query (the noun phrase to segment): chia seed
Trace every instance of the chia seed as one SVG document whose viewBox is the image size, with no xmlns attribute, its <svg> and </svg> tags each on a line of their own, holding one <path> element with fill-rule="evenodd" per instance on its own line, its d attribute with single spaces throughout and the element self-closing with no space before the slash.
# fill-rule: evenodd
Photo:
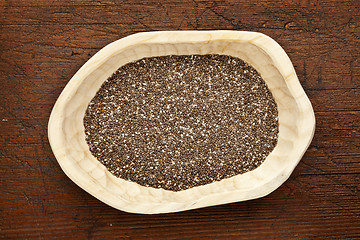
<svg viewBox="0 0 360 240">
<path fill-rule="evenodd" d="M 86 139 L 92 154 L 115 176 L 145 186 L 175 191 L 183 190 L 217 181 L 250 171 L 258 167 L 276 146 L 278 137 L 278 115 L 277 106 L 271 93 L 258 72 L 250 65 L 238 58 L 222 55 L 185 55 L 179 56 L 166 56 L 146 58 L 124 65 L 106 80 L 88 106 L 84 119 Z"/>
</svg>

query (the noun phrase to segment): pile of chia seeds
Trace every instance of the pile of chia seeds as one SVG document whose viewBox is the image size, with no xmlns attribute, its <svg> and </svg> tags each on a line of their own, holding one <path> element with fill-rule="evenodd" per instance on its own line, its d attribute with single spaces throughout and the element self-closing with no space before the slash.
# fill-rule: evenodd
<svg viewBox="0 0 360 240">
<path fill-rule="evenodd" d="M 278 136 L 278 115 L 277 106 L 271 93 L 257 71 L 239 58 L 222 55 L 190 55 L 145 58 L 122 66 L 110 77 L 106 80 L 88 106 L 84 119 L 86 139 L 91 152 L 111 173 L 120 178 L 132 181 L 144 186 L 175 191 L 183 190 L 217 181 L 250 171 L 258 167 L 275 147 Z"/>
</svg>

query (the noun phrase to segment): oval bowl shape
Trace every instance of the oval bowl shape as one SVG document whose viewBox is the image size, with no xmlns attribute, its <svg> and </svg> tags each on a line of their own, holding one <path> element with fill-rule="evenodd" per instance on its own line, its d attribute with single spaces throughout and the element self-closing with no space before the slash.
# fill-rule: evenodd
<svg viewBox="0 0 360 240">
<path fill-rule="evenodd" d="M 53 107 L 48 126 L 48 135 L 51 147 L 57 160 L 65 174 L 80 187 L 95 197 L 114 208 L 129 212 L 149 214 L 175 212 L 215 205 L 248 200 L 262 197 L 272 192 L 285 182 L 301 159 L 312 139 L 315 128 L 315 116 L 310 102 L 299 82 L 291 61 L 281 46 L 269 37 L 261 33 L 241 31 L 163 31 L 138 33 L 113 42 L 102 49 L 86 62 L 72 78 L 66 86 Z M 254 67 L 261 75 L 273 95 L 278 107 L 279 127 L 278 143 L 262 164 L 254 170 L 223 180 L 177 192 L 147 187 L 115 177 L 92 155 L 86 142 L 83 118 L 88 105 L 105 80 L 110 76 L 120 67 L 130 62 L 149 57 L 171 55 L 191 55 L 194 54 L 215 54 L 228 55 L 240 58 Z"/>
</svg>

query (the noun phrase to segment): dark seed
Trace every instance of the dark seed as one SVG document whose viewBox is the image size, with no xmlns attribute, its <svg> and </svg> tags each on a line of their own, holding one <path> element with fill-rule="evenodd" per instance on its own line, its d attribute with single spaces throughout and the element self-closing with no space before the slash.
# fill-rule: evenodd
<svg viewBox="0 0 360 240">
<path fill-rule="evenodd" d="M 122 66 L 110 77 L 105 82 L 90 103 L 84 118 L 86 140 L 93 155 L 115 176 L 146 186 L 174 191 L 179 191 L 217 181 L 250 171 L 258 167 L 273 149 L 277 143 L 278 133 L 278 117 L 277 106 L 270 91 L 257 71 L 239 58 L 221 55 L 197 55 L 175 56 L 167 56 L 147 58 Z"/>
</svg>

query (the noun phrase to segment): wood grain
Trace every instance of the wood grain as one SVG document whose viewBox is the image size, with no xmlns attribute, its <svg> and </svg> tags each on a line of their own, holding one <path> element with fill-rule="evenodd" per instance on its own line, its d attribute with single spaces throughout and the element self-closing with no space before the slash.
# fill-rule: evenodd
<svg viewBox="0 0 360 240">
<path fill-rule="evenodd" d="M 162 3 L 158 1 L 60 1 L 6 0 L 0 2 L 0 154 L 1 158 L 0 179 L 1 188 L 0 205 L 0 237 L 4 239 L 51 239 L 55 238 L 98 239 L 114 238 L 121 239 L 277 239 L 360 239 L 360 198 L 359 194 L 360 172 L 360 68 L 358 47 L 360 42 L 360 1 L 321 1 L 290 0 L 280 1 L 180 1 L 170 0 Z M 124 213 L 111 208 L 89 195 L 69 180 L 61 170 L 52 153 L 47 138 L 47 123 L 52 107 L 63 88 L 75 72 L 93 55 L 106 44 L 135 32 L 157 30 L 177 30 L 228 29 L 256 31 L 267 34 L 281 44 L 292 60 L 301 82 L 313 105 L 317 120 L 317 127 L 313 142 L 289 180 L 269 196 L 260 199 L 172 214 L 148 216 Z"/>
</svg>

